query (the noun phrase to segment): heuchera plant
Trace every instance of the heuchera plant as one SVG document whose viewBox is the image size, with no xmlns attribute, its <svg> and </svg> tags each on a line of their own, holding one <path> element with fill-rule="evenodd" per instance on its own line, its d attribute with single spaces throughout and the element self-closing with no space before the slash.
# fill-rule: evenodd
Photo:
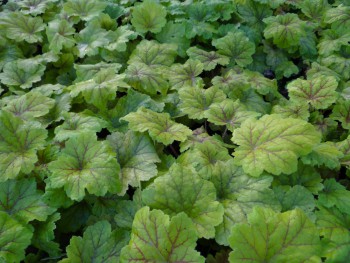
<svg viewBox="0 0 350 263">
<path fill-rule="evenodd" d="M 192 262 L 196 263 L 283 262 L 295 263 L 308 262 L 347 263 L 350 258 L 350 133 L 350 0 L 191 0 L 185 1 L 171 0 L 10 0 L 0 2 L 0 262 L 73 262 Z"/>
</svg>

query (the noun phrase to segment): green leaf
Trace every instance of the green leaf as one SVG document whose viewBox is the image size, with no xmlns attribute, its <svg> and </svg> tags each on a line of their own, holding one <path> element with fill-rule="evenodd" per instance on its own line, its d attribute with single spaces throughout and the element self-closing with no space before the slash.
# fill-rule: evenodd
<svg viewBox="0 0 350 263">
<path fill-rule="evenodd" d="M 77 78 L 73 81 L 76 83 L 84 81 L 87 81 L 94 78 L 97 75 L 105 69 L 107 73 L 109 69 L 110 71 L 114 70 L 114 72 L 118 72 L 122 65 L 117 63 L 111 63 L 99 62 L 101 63 L 89 64 L 74 64 L 74 68 L 76 71 Z"/>
<path fill-rule="evenodd" d="M 167 262 L 172 263 L 179 262 L 188 263 L 193 262 L 200 263 L 204 263 L 205 259 L 195 250 L 197 238 L 193 224 L 184 212 L 176 215 L 169 221 L 169 216 L 165 215 L 162 211 L 154 210 L 150 212 L 149 207 L 144 207 L 137 212 L 134 219 L 130 243 L 122 249 L 121 256 L 121 262 L 131 262 L 135 261 L 142 262 Z"/>
<path fill-rule="evenodd" d="M 0 44 L 0 70 L 3 68 L 6 63 L 14 61 L 18 59 L 20 59 L 24 58 L 22 50 L 16 45 L 12 45 L 8 44 L 5 46 L 1 46 Z"/>
<path fill-rule="evenodd" d="M 148 131 L 151 138 L 163 144 L 168 145 L 172 143 L 176 140 L 182 142 L 186 140 L 188 136 L 192 134 L 192 132 L 189 128 L 170 119 L 170 115 L 166 113 L 157 113 L 151 110 L 149 110 L 143 107 L 140 107 L 137 112 L 130 113 L 121 119 L 129 122 L 129 128 L 134 131 L 143 132 Z"/>
<path fill-rule="evenodd" d="M 14 99 L 11 99 L 7 105 L 3 109 L 14 114 L 15 116 L 19 117 L 23 120 L 30 120 L 46 115 L 53 106 L 54 106 L 55 102 L 54 100 L 43 95 L 38 92 L 32 91 Z"/>
<path fill-rule="evenodd" d="M 319 166 L 324 165 L 329 168 L 331 169 L 335 169 L 340 167 L 340 163 L 339 159 L 343 157 L 343 155 L 341 151 L 337 149 L 337 147 L 331 142 L 323 142 L 325 143 L 321 143 L 314 146 L 312 152 L 307 155 L 302 157 L 301 159 L 304 164 L 312 165 L 315 166 Z"/>
<path fill-rule="evenodd" d="M 331 8 L 327 0 L 307 0 L 305 1 L 300 1 L 299 7 L 300 5 L 301 10 L 307 17 L 311 19 L 311 21 L 317 23 L 322 24 L 324 15 L 327 10 Z"/>
<path fill-rule="evenodd" d="M 28 174 L 34 169 L 34 165 L 38 159 L 37 158 L 37 150 L 44 147 L 47 131 L 43 128 L 39 127 L 39 125 L 35 123 L 25 123 L 19 118 L 5 111 L 0 111 L 0 125 L 1 129 L 0 138 L 0 171 L 1 175 L 0 182 L 5 181 L 8 179 L 13 179 L 17 177 L 20 172 Z"/>
<path fill-rule="evenodd" d="M 332 24 L 332 27 L 340 31 L 341 32 L 350 27 L 350 7 L 342 4 L 334 8 L 332 8 L 328 9 L 325 15 L 324 20 L 327 24 Z"/>
<path fill-rule="evenodd" d="M 42 193 L 36 189 L 36 182 L 32 179 L 23 179 L 18 181 L 14 180 L 9 180 L 5 182 L 0 183 L 0 210 L 7 213 L 14 218 L 25 224 L 33 220 L 44 221 L 46 220 L 48 215 L 52 214 L 56 210 L 46 205 L 42 200 Z"/>
<path fill-rule="evenodd" d="M 57 0 L 22 0 L 24 1 L 18 2 L 18 4 L 21 8 L 21 12 L 25 14 L 30 14 L 34 16 L 44 13 L 50 6 L 52 4 L 55 2 L 57 2 Z"/>
<path fill-rule="evenodd" d="M 259 113 L 247 110 L 243 104 L 239 102 L 239 100 L 234 101 L 230 99 L 225 99 L 218 103 L 213 103 L 209 108 L 204 114 L 208 121 L 217 125 L 225 125 L 229 131 L 233 132 L 237 128 L 247 119 L 251 118 L 255 118 L 261 115 Z"/>
<path fill-rule="evenodd" d="M 214 51 L 206 51 L 196 47 L 191 47 L 185 52 L 188 54 L 189 58 L 195 60 L 199 60 L 203 65 L 203 70 L 208 71 L 213 70 L 218 64 L 223 66 L 229 64 L 229 58 Z"/>
<path fill-rule="evenodd" d="M 328 179 L 324 181 L 324 187 L 323 191 L 319 193 L 319 197 L 318 200 L 320 204 L 328 208 L 334 207 L 334 206 L 338 208 L 342 213 L 350 214 L 350 191 L 346 190 L 346 188 L 342 185 L 335 181 L 335 179 Z"/>
<path fill-rule="evenodd" d="M 66 20 L 54 20 L 49 23 L 47 29 L 46 28 L 46 33 L 49 43 L 49 49 L 55 53 L 60 53 L 63 47 L 70 48 L 74 46 L 75 44 L 75 40 L 73 39 L 73 35 L 75 31 L 74 27 Z"/>
<path fill-rule="evenodd" d="M 68 0 L 67 2 L 63 4 L 63 10 L 70 16 L 76 16 L 85 21 L 89 21 L 96 17 L 100 15 L 102 11 L 104 11 L 106 4 L 105 2 L 98 0 Z"/>
<path fill-rule="evenodd" d="M 310 115 L 309 111 L 309 107 L 308 105 L 304 103 L 300 103 L 299 101 L 294 101 L 288 100 L 287 102 L 278 104 L 273 107 L 272 112 L 273 113 L 278 114 L 286 118 L 292 118 L 301 119 L 307 121 Z"/>
<path fill-rule="evenodd" d="M 129 87 L 124 81 L 124 75 L 116 74 L 115 69 L 111 68 L 106 68 L 108 69 L 103 69 L 96 74 L 93 79 L 77 83 L 69 87 L 70 91 L 71 89 L 70 95 L 75 98 L 81 92 L 88 103 L 92 104 L 101 109 L 107 108 L 107 101 L 115 99 L 117 91 L 119 87 Z"/>
<path fill-rule="evenodd" d="M 148 205 L 152 208 L 159 209 L 172 216 L 174 216 L 181 212 L 185 212 L 193 222 L 195 226 L 198 237 L 210 238 L 215 236 L 215 227 L 221 223 L 224 210 L 221 204 L 216 201 L 216 192 L 213 184 L 205 180 L 201 179 L 193 169 L 175 163 L 166 174 L 156 178 L 154 182 L 142 192 L 142 199 L 146 205 Z"/>
<path fill-rule="evenodd" d="M 311 166 L 305 165 L 303 163 L 299 163 L 298 168 L 296 172 L 292 174 L 282 174 L 282 175 L 278 177 L 278 182 L 279 181 L 281 185 L 292 186 L 300 185 L 304 187 L 314 194 L 317 195 L 319 191 L 323 189 L 322 179 L 320 175 L 316 170 L 315 168 Z"/>
<path fill-rule="evenodd" d="M 55 140 L 59 141 L 63 141 L 78 135 L 83 132 L 98 132 L 102 130 L 106 125 L 104 121 L 98 118 L 85 115 L 81 113 L 76 113 L 70 112 L 72 113 L 63 114 L 65 120 L 63 124 L 56 127 L 55 130 Z"/>
<path fill-rule="evenodd" d="M 169 84 L 165 78 L 163 72 L 159 69 L 155 69 L 143 63 L 134 63 L 128 66 L 125 72 L 126 76 L 125 80 L 131 86 L 136 89 L 142 91 L 147 94 L 154 95 L 158 92 L 165 94 L 168 89 Z"/>
<path fill-rule="evenodd" d="M 203 65 L 200 61 L 196 60 L 188 59 L 184 65 L 177 64 L 173 64 L 173 65 L 169 71 L 168 75 L 171 88 L 171 89 L 175 89 L 177 90 L 181 88 L 186 86 L 197 87 L 201 86 L 202 82 L 202 81 L 201 77 L 197 77 L 202 73 L 203 69 Z"/>
<path fill-rule="evenodd" d="M 106 138 L 117 154 L 117 160 L 121 167 L 120 176 L 123 188 L 121 192 L 125 193 L 129 185 L 136 187 L 140 186 L 141 181 L 147 181 L 157 175 L 157 167 L 155 163 L 160 162 L 160 160 L 150 139 L 144 135 L 129 131 L 125 134 L 119 132 L 113 133 Z"/>
<path fill-rule="evenodd" d="M 98 54 L 99 52 L 99 48 L 105 47 L 109 42 L 107 35 L 108 33 L 93 23 L 88 23 L 88 25 L 77 34 L 76 34 L 74 38 L 76 42 L 77 54 L 80 58 L 82 58 L 86 56 L 93 56 Z M 77 0 L 80 1 L 86 1 L 84 0 Z"/>
<path fill-rule="evenodd" d="M 244 33 L 239 31 L 230 32 L 225 36 L 221 38 L 213 40 L 212 43 L 218 50 L 219 54 L 226 56 L 230 59 L 230 64 L 237 64 L 242 67 L 249 65 L 253 62 L 252 56 L 255 52 L 255 45 L 248 39 Z"/>
<path fill-rule="evenodd" d="M 350 33 L 346 34 L 342 34 L 335 30 L 331 29 L 322 32 L 322 36 L 317 46 L 318 47 L 318 51 L 320 55 L 325 57 L 330 55 L 340 50 L 342 46 L 346 46 L 350 40 Z"/>
<path fill-rule="evenodd" d="M 142 40 L 136 47 L 130 56 L 129 61 L 128 59 L 128 64 L 138 63 L 142 63 L 147 65 L 153 68 L 159 68 L 172 65 L 174 61 L 177 54 L 176 49 L 177 51 L 177 45 L 173 44 L 161 44 L 155 41 Z"/>
<path fill-rule="evenodd" d="M 260 94 L 262 95 L 266 95 L 270 93 L 272 94 L 276 94 L 278 89 L 276 80 L 271 80 L 267 78 L 266 78 L 261 74 L 257 72 L 246 71 L 245 74 L 247 77 L 247 82 L 248 80 L 250 86 L 254 89 Z"/>
<path fill-rule="evenodd" d="M 167 11 L 163 6 L 156 2 L 152 0 L 145 0 L 144 2 L 134 7 L 132 13 L 131 23 L 135 27 L 137 32 L 143 33 L 150 32 L 155 33 L 159 33 L 166 23 L 166 19 Z"/>
<path fill-rule="evenodd" d="M 116 107 L 109 111 L 105 119 L 111 123 L 108 127 L 108 130 L 113 131 L 117 131 L 115 130 L 122 131 L 127 130 L 127 121 L 121 121 L 120 118 L 124 117 L 129 113 L 137 111 L 139 107 L 144 107 L 152 110 L 158 112 L 162 111 L 164 107 L 164 103 L 157 102 L 151 99 L 151 97 L 133 90 L 134 89 L 129 89 L 127 95 L 119 99 Z"/>
<path fill-rule="evenodd" d="M 189 118 L 194 119 L 203 119 L 206 112 L 213 103 L 217 103 L 222 101 L 226 99 L 226 94 L 217 87 L 211 87 L 207 89 L 196 87 L 184 87 L 179 90 L 179 96 L 181 101 L 180 108 L 183 113 L 187 114 Z"/>
<path fill-rule="evenodd" d="M 329 263 L 334 262 L 346 262 L 349 257 L 350 253 L 350 234 L 349 230 L 350 222 L 350 216 L 340 212 L 337 208 L 327 208 L 320 206 L 316 212 L 317 218 L 317 225 L 320 229 L 320 233 L 325 239 L 325 244 L 322 255 L 328 259 L 325 262 Z"/>
<path fill-rule="evenodd" d="M 236 129 L 233 133 L 232 141 L 240 146 L 234 151 L 235 163 L 242 166 L 245 172 L 253 176 L 260 176 L 264 170 L 270 173 L 277 175 L 284 173 L 291 174 L 297 170 L 297 161 L 298 157 L 305 155 L 311 152 L 314 145 L 320 141 L 321 136 L 311 124 L 299 119 L 283 118 L 279 115 L 266 115 L 258 120 L 250 119 L 244 122 L 240 128 Z"/>
<path fill-rule="evenodd" d="M 337 121 L 341 122 L 341 127 L 342 125 L 343 129 L 350 130 L 350 101 L 348 100 L 338 100 L 336 105 L 333 108 L 332 113 L 330 116 L 333 120 L 337 120 Z"/>
<path fill-rule="evenodd" d="M 9 215 L 3 212 L 0 212 L 0 260 L 4 260 L 1 262 L 19 262 L 24 259 L 25 255 L 25 249 L 30 245 L 33 234 L 29 229 L 25 227 L 20 224 Z"/>
<path fill-rule="evenodd" d="M 24 61 L 26 60 L 16 60 L 5 64 L 3 69 L 3 73 L 0 73 L 0 79 L 2 83 L 8 86 L 18 86 L 23 89 L 27 89 L 32 87 L 33 83 L 40 81 L 43 74 L 45 70 L 45 66 L 41 64 L 37 63 L 31 63 L 29 64 Z"/>
<path fill-rule="evenodd" d="M 123 201 L 119 201 L 116 205 L 116 212 L 114 219 L 118 227 L 123 228 L 130 229 L 131 231 L 132 227 L 132 224 L 136 213 L 139 208 L 140 208 L 137 202 L 129 200 L 121 200 Z"/>
<path fill-rule="evenodd" d="M 306 80 L 298 79 L 288 84 L 287 89 L 288 87 L 289 96 L 292 101 L 295 101 L 308 103 L 316 109 L 324 109 L 328 108 L 331 104 L 335 102 L 337 98 L 337 94 L 336 89 L 338 84 L 335 78 L 329 76 L 325 77 L 314 78 L 310 80 Z"/>
<path fill-rule="evenodd" d="M 60 215 L 59 213 L 55 213 L 48 217 L 48 219 L 44 222 L 34 222 L 35 232 L 34 230 L 33 240 L 33 245 L 38 248 L 45 251 L 52 257 L 58 256 L 60 255 L 60 251 L 59 244 L 54 241 L 55 236 L 54 231 L 56 229 L 56 225 L 55 222 L 59 220 L 61 216 Z"/>
<path fill-rule="evenodd" d="M 83 237 L 79 237 L 73 236 L 70 241 L 70 243 L 66 250 L 67 252 L 67 258 L 58 262 L 62 263 L 83 263 L 104 262 L 108 263 L 119 262 L 120 250 L 127 244 L 128 240 L 128 233 L 117 229 L 113 231 L 111 229 L 111 225 L 107 221 L 103 220 L 93 225 L 88 227 L 84 232 Z"/>
<path fill-rule="evenodd" d="M 274 43 L 280 48 L 285 48 L 290 49 L 296 46 L 299 46 L 299 41 L 302 37 L 306 36 L 305 25 L 306 27 L 306 22 L 299 19 L 298 15 L 293 13 L 287 13 L 283 15 L 272 16 L 264 19 L 263 18 L 263 22 L 267 25 L 264 31 L 264 36 L 268 39 L 272 38 Z"/>
<path fill-rule="evenodd" d="M 17 42 L 27 41 L 25 42 L 32 43 L 41 42 L 42 38 L 41 31 L 45 30 L 45 26 L 41 17 L 32 17 L 28 15 L 25 15 L 19 12 L 10 12 L 5 15 L 3 13 L 0 19 L 0 27 L 3 26 L 4 28 L 4 34 L 6 34 L 6 37 Z"/>
<path fill-rule="evenodd" d="M 134 39 L 136 34 L 134 31 L 129 30 L 129 26 L 120 26 L 114 31 L 109 31 L 107 37 L 108 38 L 110 42 L 105 48 L 110 51 L 120 51 L 118 52 L 126 51 L 127 47 L 127 43 L 130 39 Z"/>
<path fill-rule="evenodd" d="M 52 188 L 57 188 L 64 187 L 67 194 L 72 200 L 82 200 L 85 195 L 85 188 L 91 194 L 99 196 L 105 195 L 108 191 L 115 194 L 121 190 L 121 186 L 119 180 L 119 173 L 120 167 L 106 142 L 101 142 L 97 141 L 96 134 L 84 132 L 75 137 L 71 138 L 66 142 L 65 147 L 57 159 L 49 164 L 49 168 L 52 172 L 47 181 Z"/>
<path fill-rule="evenodd" d="M 286 261 L 295 263 L 300 262 L 305 262 L 314 257 L 318 258 L 319 253 L 321 249 L 321 245 L 319 237 L 319 233 L 316 227 L 306 216 L 302 211 L 298 209 L 285 212 L 286 213 L 276 213 L 272 210 L 268 208 L 264 208 L 256 207 L 248 217 L 248 223 L 238 224 L 232 228 L 232 235 L 230 239 L 230 245 L 233 250 L 230 254 L 230 262 L 239 262 L 243 260 L 248 260 L 252 262 L 282 262 Z"/>
</svg>

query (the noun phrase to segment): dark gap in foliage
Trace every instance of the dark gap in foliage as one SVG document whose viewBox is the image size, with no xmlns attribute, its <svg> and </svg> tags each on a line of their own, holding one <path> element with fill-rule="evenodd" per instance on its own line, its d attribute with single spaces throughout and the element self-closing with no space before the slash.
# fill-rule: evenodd
<svg viewBox="0 0 350 263">
<path fill-rule="evenodd" d="M 106 139 L 107 136 L 111 134 L 111 133 L 108 129 L 104 128 L 99 132 L 97 132 L 97 137 L 100 139 Z"/>
<path fill-rule="evenodd" d="M 133 187 L 129 185 L 127 190 L 126 193 L 130 198 L 130 200 L 134 199 L 132 198 L 134 194 L 137 189 L 136 187 Z"/>
<path fill-rule="evenodd" d="M 171 145 L 168 146 L 164 149 L 165 153 L 169 154 L 176 158 L 180 155 L 180 143 L 178 141 L 174 141 Z"/>
<path fill-rule="evenodd" d="M 273 79 L 275 78 L 275 74 L 273 70 L 269 69 L 266 69 L 263 73 L 264 77 L 265 77 L 269 79 Z"/>
<path fill-rule="evenodd" d="M 214 255 L 218 252 L 224 248 L 228 248 L 224 246 L 222 246 L 216 243 L 215 239 L 209 239 L 201 238 L 197 240 L 196 250 L 199 251 L 202 256 L 207 257 L 209 254 Z"/>
</svg>

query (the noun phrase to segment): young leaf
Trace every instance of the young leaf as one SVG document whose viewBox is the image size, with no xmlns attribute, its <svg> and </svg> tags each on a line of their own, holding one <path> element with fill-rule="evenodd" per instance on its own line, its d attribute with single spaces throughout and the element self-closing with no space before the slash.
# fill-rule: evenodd
<svg viewBox="0 0 350 263">
<path fill-rule="evenodd" d="M 276 213 L 272 210 L 268 208 L 264 208 L 256 207 L 248 217 L 248 223 L 238 224 L 233 227 L 232 231 L 232 235 L 230 239 L 230 245 L 233 250 L 230 254 L 230 262 L 239 262 L 243 260 L 249 260 L 252 262 L 282 262 L 286 261 L 295 263 L 308 261 L 312 258 L 320 260 L 319 255 L 321 248 L 321 243 L 319 237 L 319 233 L 316 227 L 306 216 L 302 211 L 298 209 L 285 212 L 286 213 Z"/>
<path fill-rule="evenodd" d="M 25 224 L 33 220 L 44 221 L 46 220 L 48 215 L 52 214 L 55 210 L 44 203 L 42 199 L 42 193 L 36 189 L 36 182 L 32 179 L 23 179 L 18 181 L 14 180 L 9 180 L 5 182 L 0 183 L 0 211 L 6 212 L 14 218 L 21 222 Z"/>
<path fill-rule="evenodd" d="M 270 173 L 277 175 L 284 173 L 291 174 L 297 170 L 297 161 L 298 157 L 308 154 L 312 151 L 312 147 L 320 141 L 321 136 L 312 125 L 302 120 L 296 119 L 284 119 L 279 115 L 266 115 L 258 120 L 250 119 L 244 122 L 240 128 L 236 129 L 233 133 L 232 141 L 240 146 L 234 151 L 235 163 L 242 166 L 245 172 L 253 176 L 260 176 L 264 170 Z"/>
<path fill-rule="evenodd" d="M 54 106 L 55 102 L 54 100 L 34 91 L 25 94 L 15 99 L 10 100 L 8 104 L 3 109 L 14 114 L 15 116 L 19 117 L 23 120 L 32 120 L 36 118 L 47 114 L 52 107 Z"/>
<path fill-rule="evenodd" d="M 45 66 L 41 64 L 37 63 L 31 63 L 29 64 L 24 61 L 26 60 L 16 60 L 5 64 L 3 69 L 3 73 L 0 73 L 0 81 L 4 84 L 8 86 L 18 86 L 23 89 L 27 89 L 32 87 L 33 83 L 40 81 L 43 74 L 45 70 Z"/>
<path fill-rule="evenodd" d="M 241 125 L 242 122 L 250 118 L 256 118 L 262 114 L 255 112 L 246 110 L 243 104 L 238 101 L 239 100 L 234 101 L 229 99 L 225 99 L 220 102 L 212 104 L 207 111 L 204 112 L 204 116 L 208 119 L 208 121 L 217 125 L 226 125 L 227 129 L 232 132 Z"/>
<path fill-rule="evenodd" d="M 305 26 L 306 26 L 306 22 L 299 19 L 298 15 L 293 13 L 287 13 L 283 15 L 272 16 L 264 19 L 263 22 L 267 25 L 264 31 L 264 34 L 267 39 L 273 38 L 273 43 L 277 45 L 278 47 L 283 48 L 289 49 L 299 45 L 299 41 L 302 37 L 306 35 Z"/>
<path fill-rule="evenodd" d="M 231 65 L 237 64 L 242 67 L 246 66 L 253 62 L 252 56 L 255 52 L 255 45 L 248 39 L 244 33 L 239 31 L 229 32 L 226 36 L 219 39 L 213 40 L 212 44 L 218 49 L 218 53 L 225 56 L 229 57 Z"/>
<path fill-rule="evenodd" d="M 179 213 L 169 220 L 169 216 L 165 215 L 162 211 L 158 210 L 150 211 L 149 207 L 144 207 L 137 212 L 133 223 L 131 239 L 129 244 L 121 250 L 121 262 L 131 262 L 135 261 L 142 262 L 167 262 L 172 263 L 179 262 L 188 263 L 193 262 L 200 263 L 204 263 L 205 259 L 195 250 L 197 237 L 193 224 L 185 213 Z"/>
<path fill-rule="evenodd" d="M 166 23 L 166 16 L 167 12 L 163 6 L 156 2 L 152 0 L 147 0 L 133 8 L 131 22 L 134 27 L 135 27 L 137 32 L 144 33 L 149 31 L 153 33 L 159 33 Z"/>
<path fill-rule="evenodd" d="M 208 71 L 213 70 L 218 64 L 221 65 L 225 65 L 229 64 L 229 58 L 214 51 L 207 51 L 200 49 L 196 47 L 192 47 L 188 49 L 186 53 L 188 54 L 189 58 L 195 60 L 199 60 L 203 65 L 203 70 Z"/>
<path fill-rule="evenodd" d="M 106 6 L 106 3 L 102 1 L 98 0 L 68 0 L 67 2 L 63 4 L 63 10 L 70 16 L 78 16 L 81 20 L 88 21 L 92 20 L 94 17 L 99 16 Z"/>
<path fill-rule="evenodd" d="M 80 133 L 85 132 L 98 132 L 102 130 L 106 125 L 104 121 L 98 118 L 89 116 L 79 113 L 67 113 L 63 115 L 65 120 L 63 124 L 56 127 L 55 130 L 55 140 L 62 141 L 66 140 L 75 136 L 79 136 Z"/>
<path fill-rule="evenodd" d="M 142 193 L 142 200 L 152 208 L 159 209 L 173 216 L 181 212 L 185 212 L 190 218 L 194 224 L 198 236 L 208 238 L 214 237 L 215 233 L 214 227 L 221 223 L 224 210 L 221 204 L 216 201 L 216 194 L 215 189 L 212 183 L 200 178 L 192 168 L 188 168 L 178 164 L 173 164 L 168 173 L 158 178 L 147 188 Z"/>
<path fill-rule="evenodd" d="M 172 143 L 176 140 L 181 142 L 186 140 L 188 136 L 192 134 L 192 131 L 188 127 L 181 124 L 175 122 L 170 119 L 170 115 L 166 113 L 157 113 L 151 110 L 142 107 L 136 112 L 130 113 L 121 119 L 129 122 L 129 128 L 134 131 L 144 132 L 148 131 L 151 138 L 163 144 L 168 145 Z"/>
<path fill-rule="evenodd" d="M 41 32 L 46 28 L 41 17 L 32 17 L 28 15 L 25 15 L 19 12 L 9 12 L 8 14 L 4 15 L 0 18 L 0 28 L 3 24 L 5 30 L 3 31 L 7 38 L 15 40 L 16 42 L 20 42 L 25 41 L 29 43 L 34 43 L 42 41 L 42 37 Z"/>
<path fill-rule="evenodd" d="M 129 185 L 134 187 L 138 187 L 141 181 L 147 181 L 157 175 L 157 167 L 154 163 L 161 162 L 150 139 L 144 135 L 129 131 L 125 134 L 119 132 L 113 133 L 106 138 L 117 154 L 117 160 L 121 167 L 120 176 L 123 188 L 120 192 L 125 193 Z"/>
<path fill-rule="evenodd" d="M 328 108 L 331 104 L 335 102 L 337 98 L 337 94 L 336 89 L 338 84 L 335 78 L 330 76 L 326 77 L 314 78 L 310 80 L 306 80 L 298 79 L 288 84 L 287 86 L 290 98 L 293 101 L 308 103 L 316 109 L 324 109 Z"/>
<path fill-rule="evenodd" d="M 49 164 L 49 168 L 52 173 L 48 179 L 48 184 L 53 188 L 57 188 L 64 187 L 67 194 L 72 200 L 82 200 L 86 194 L 85 189 L 91 194 L 99 196 L 105 195 L 108 191 L 112 193 L 116 193 L 120 191 L 121 187 L 119 179 L 119 174 L 120 166 L 112 153 L 106 142 L 101 142 L 97 141 L 96 134 L 84 132 L 75 137 L 71 138 L 66 142 L 65 147 L 57 159 Z"/>
<path fill-rule="evenodd" d="M 180 107 L 181 111 L 188 115 L 189 118 L 194 119 L 203 119 L 207 110 L 208 110 L 210 105 L 214 103 L 218 103 L 226 99 L 226 94 L 217 87 L 211 87 L 207 89 L 196 87 L 183 87 L 178 91 L 181 102 Z"/>
<path fill-rule="evenodd" d="M 25 255 L 25 249 L 30 245 L 33 234 L 28 228 L 23 226 L 10 216 L 6 213 L 0 211 L 0 261 L 5 262 L 19 262 L 24 259 Z"/>
<path fill-rule="evenodd" d="M 37 160 L 37 150 L 44 147 L 47 132 L 45 129 L 34 123 L 24 123 L 20 118 L 16 117 L 11 113 L 4 111 L 0 111 L 0 125 L 1 129 L 0 138 L 0 182 L 16 178 L 20 172 L 28 174 L 32 171 Z"/>
<path fill-rule="evenodd" d="M 85 231 L 82 237 L 77 237 L 75 236 L 71 238 L 70 243 L 66 250 L 67 252 L 67 256 L 68 257 L 58 262 L 63 263 L 72 263 L 95 262 L 104 262 L 108 263 L 119 262 L 119 257 L 121 248 L 127 245 L 128 239 L 127 232 L 117 229 L 113 231 L 111 229 L 111 225 L 107 221 L 103 220 L 93 225 L 88 227 Z"/>
</svg>

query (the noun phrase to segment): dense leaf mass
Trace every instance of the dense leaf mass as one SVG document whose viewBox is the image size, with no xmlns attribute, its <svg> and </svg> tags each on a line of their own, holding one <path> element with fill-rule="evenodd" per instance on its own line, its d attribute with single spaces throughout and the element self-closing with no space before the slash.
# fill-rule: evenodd
<svg viewBox="0 0 350 263">
<path fill-rule="evenodd" d="M 350 5 L 350 0 L 287 0 L 58 0 L 0 0 L 0 262 L 72 262 L 124 263 L 131 262 L 237 263 L 244 262 L 303 262 L 348 263 L 350 256 Z"/>
</svg>

